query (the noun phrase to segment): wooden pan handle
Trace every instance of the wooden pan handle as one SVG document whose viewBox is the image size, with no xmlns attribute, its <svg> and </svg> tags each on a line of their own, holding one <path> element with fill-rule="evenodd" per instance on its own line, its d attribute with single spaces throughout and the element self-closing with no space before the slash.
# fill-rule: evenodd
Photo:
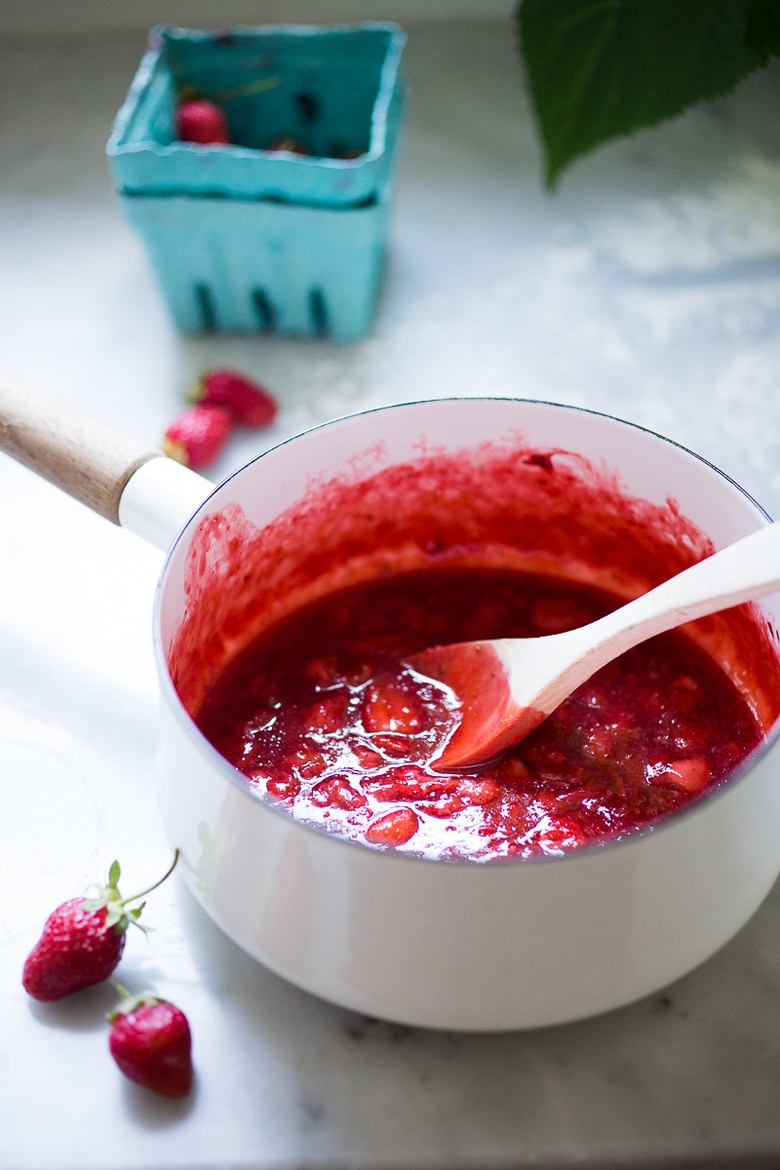
<svg viewBox="0 0 780 1170">
<path fill-rule="evenodd" d="M 143 450 L 133 441 L 51 399 L 31 392 L 0 375 L 0 449 L 13 458 L 113 523 L 119 524 L 119 500 L 129 479 L 142 464 L 162 453 L 158 450 Z"/>
</svg>

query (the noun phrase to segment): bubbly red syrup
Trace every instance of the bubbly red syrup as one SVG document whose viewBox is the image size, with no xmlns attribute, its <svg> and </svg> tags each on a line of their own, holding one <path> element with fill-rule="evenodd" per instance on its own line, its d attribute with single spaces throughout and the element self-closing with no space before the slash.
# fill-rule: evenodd
<svg viewBox="0 0 780 1170">
<path fill-rule="evenodd" d="M 694 799 L 743 760 L 780 715 L 779 637 L 755 606 L 741 606 L 644 645 L 601 672 L 499 763 L 456 773 L 434 772 L 429 765 L 457 715 L 444 692 L 403 668 L 403 656 L 442 642 L 552 632 L 581 624 L 655 585 L 713 551 L 711 543 L 670 498 L 659 505 L 627 495 L 615 474 L 566 450 L 529 448 L 520 434 L 509 434 L 504 441 L 443 453 L 419 438 L 419 458 L 395 466 L 379 443 L 330 481 L 313 481 L 298 504 L 255 526 L 236 503 L 205 516 L 194 535 L 183 567 L 184 613 L 167 646 L 170 676 L 186 711 L 261 797 L 278 803 L 294 816 L 369 844 L 435 857 L 493 858 L 559 852 L 625 833 Z"/>
<path fill-rule="evenodd" d="M 213 686 L 197 717 L 202 732 L 262 795 L 285 805 L 296 817 L 367 843 L 440 858 L 464 857 L 476 860 L 561 852 L 588 842 L 618 836 L 681 806 L 729 773 L 759 742 L 762 730 L 735 687 L 709 657 L 682 634 L 667 634 L 642 645 L 594 676 L 527 738 L 495 763 L 447 773 L 432 770 L 430 762 L 459 717 L 448 693 L 404 666 L 404 657 L 428 646 L 463 639 L 534 635 L 572 628 L 613 609 L 618 600 L 599 590 L 543 576 L 488 569 L 419 571 L 355 586 L 318 600 L 266 632 L 238 656 Z"/>
</svg>

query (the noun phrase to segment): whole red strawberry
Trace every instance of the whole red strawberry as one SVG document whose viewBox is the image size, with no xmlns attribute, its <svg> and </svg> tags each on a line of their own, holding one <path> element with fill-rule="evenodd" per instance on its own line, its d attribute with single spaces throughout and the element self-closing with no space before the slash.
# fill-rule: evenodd
<svg viewBox="0 0 780 1170">
<path fill-rule="evenodd" d="M 237 424 L 249 427 L 262 427 L 271 423 L 278 412 L 278 404 L 267 388 L 239 371 L 224 367 L 207 370 L 195 384 L 189 396 L 190 401 L 222 405 L 230 409 Z"/>
<path fill-rule="evenodd" d="M 35 999 L 46 1002 L 58 1000 L 68 995 L 106 980 L 114 971 L 122 956 L 126 940 L 126 930 L 131 923 L 137 924 L 144 904 L 131 908 L 127 904 L 138 900 L 164 881 L 179 859 L 177 850 L 172 865 L 161 880 L 145 891 L 126 899 L 122 899 L 118 886 L 120 867 L 115 860 L 111 866 L 107 886 L 98 886 L 95 898 L 74 898 L 60 905 L 46 920 L 41 937 L 25 961 L 22 977 L 23 988 Z"/>
<path fill-rule="evenodd" d="M 202 402 L 190 407 L 175 419 L 166 430 L 162 448 L 166 455 L 193 469 L 200 469 L 212 463 L 222 451 L 232 431 L 234 419 L 231 411 L 226 406 Z"/>
<path fill-rule="evenodd" d="M 133 997 L 128 997 L 107 1017 L 111 1025 L 109 1046 L 112 1057 L 123 1074 L 136 1083 L 161 1095 L 174 1098 L 187 1096 L 192 1086 L 193 1075 L 191 1030 L 185 1014 L 172 1003 L 149 994 Z"/>
<path fill-rule="evenodd" d="M 231 140 L 228 122 L 224 110 L 216 103 L 206 98 L 193 98 L 179 102 L 177 110 L 177 132 L 180 140 L 202 145 L 229 144 Z"/>
</svg>

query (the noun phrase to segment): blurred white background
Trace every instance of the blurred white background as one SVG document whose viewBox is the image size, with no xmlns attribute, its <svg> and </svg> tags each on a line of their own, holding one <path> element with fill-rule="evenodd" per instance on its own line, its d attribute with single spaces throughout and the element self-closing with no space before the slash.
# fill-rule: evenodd
<svg viewBox="0 0 780 1170">
<path fill-rule="evenodd" d="M 485 18 L 510 15 L 514 7 L 513 0 L 381 0 L 377 4 L 364 0 L 218 0 L 165 0 L 164 4 L 149 0 L 37 0 L 4 0 L 0 10 L 0 36 L 54 36 L 135 31 L 160 23 L 177 23 L 187 27 L 209 27 L 242 24 L 347 21 L 378 19 L 405 22 L 434 19 Z"/>
</svg>

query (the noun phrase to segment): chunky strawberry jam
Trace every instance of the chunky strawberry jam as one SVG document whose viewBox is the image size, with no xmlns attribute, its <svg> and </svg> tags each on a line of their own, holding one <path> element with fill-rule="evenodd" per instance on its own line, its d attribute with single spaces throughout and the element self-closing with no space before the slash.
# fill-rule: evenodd
<svg viewBox="0 0 780 1170">
<path fill-rule="evenodd" d="M 209 689 L 195 717 L 204 734 L 262 796 L 284 806 L 296 817 L 366 844 L 439 858 L 489 859 L 558 853 L 620 835 L 683 806 L 729 773 L 759 742 L 763 730 L 742 696 L 720 667 L 686 635 L 678 632 L 652 639 L 599 672 L 521 743 L 494 763 L 450 773 L 433 770 L 431 763 L 459 716 L 447 690 L 411 671 L 404 658 L 433 644 L 484 638 L 545 634 L 582 625 L 615 607 L 620 601 L 602 589 L 547 575 L 510 569 L 438 567 L 384 576 L 326 594 L 272 624 L 231 660 Z"/>
<path fill-rule="evenodd" d="M 340 457 L 333 475 L 292 476 L 285 452 L 270 458 L 259 484 L 202 515 L 181 563 L 182 611 L 164 621 L 168 670 L 183 708 L 258 795 L 295 817 L 366 845 L 429 857 L 480 861 L 561 852 L 626 834 L 694 801 L 742 762 L 780 717 L 780 635 L 757 606 L 740 606 L 639 647 L 595 676 L 521 743 L 493 764 L 447 773 L 431 766 L 460 716 L 447 691 L 409 669 L 408 657 L 431 645 L 501 636 L 546 634 L 583 624 L 711 554 L 714 544 L 671 496 L 652 501 L 629 494 L 611 467 L 570 450 L 537 446 L 512 429 L 495 440 L 450 450 L 420 431 L 405 437 L 408 459 L 398 462 L 379 438 L 354 458 Z"/>
</svg>

